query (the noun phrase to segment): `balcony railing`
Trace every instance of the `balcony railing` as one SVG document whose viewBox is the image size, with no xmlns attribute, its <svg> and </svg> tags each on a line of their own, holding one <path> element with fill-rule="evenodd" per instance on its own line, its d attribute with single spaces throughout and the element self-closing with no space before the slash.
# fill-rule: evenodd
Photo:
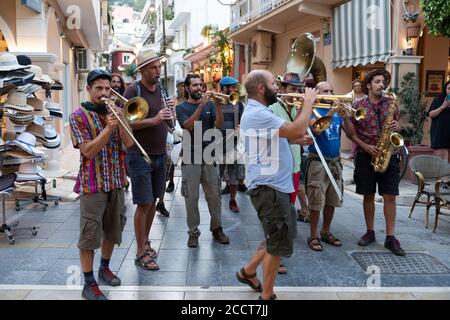
<svg viewBox="0 0 450 320">
<path fill-rule="evenodd" d="M 259 18 L 267 14 L 276 9 L 282 5 L 293 0 L 260 0 L 259 5 L 255 8 L 251 8 L 252 0 L 236 1 L 236 3 L 231 7 L 231 20 L 230 31 L 232 32 L 237 30 L 250 22 Z"/>
</svg>

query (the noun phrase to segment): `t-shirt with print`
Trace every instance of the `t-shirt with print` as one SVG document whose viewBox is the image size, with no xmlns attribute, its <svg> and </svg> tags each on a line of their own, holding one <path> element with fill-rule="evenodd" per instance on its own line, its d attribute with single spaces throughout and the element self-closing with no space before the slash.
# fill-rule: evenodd
<svg viewBox="0 0 450 320">
<path fill-rule="evenodd" d="M 182 151 L 183 157 L 183 163 L 189 163 L 193 164 L 199 161 L 204 164 L 203 150 L 216 139 L 203 139 L 204 134 L 207 130 L 215 128 L 216 114 L 216 106 L 209 101 L 205 106 L 199 118 L 196 122 L 201 124 L 201 131 L 196 132 L 195 129 L 191 131 L 183 130 L 183 147 Z M 194 113 L 200 104 L 192 104 L 186 101 L 176 107 L 176 115 L 181 127 L 184 129 L 184 124 Z M 190 143 L 190 150 L 186 150 L 184 149 L 188 147 L 188 139 Z M 220 131 L 217 132 L 220 136 Z M 188 155 L 190 151 L 190 158 Z M 196 135 L 202 135 L 200 136 L 194 136 Z M 210 155 L 214 156 L 214 153 Z"/>
<path fill-rule="evenodd" d="M 138 130 L 133 130 L 133 135 L 149 156 L 150 155 L 162 155 L 166 153 L 166 144 L 168 129 L 166 122 L 163 122 L 158 125 Z M 135 98 L 137 94 L 135 86 L 139 83 L 140 87 L 140 96 L 146 100 L 149 106 L 149 111 L 146 119 L 153 118 L 163 109 L 163 105 L 161 93 L 158 87 L 156 87 L 155 91 L 149 91 L 140 81 L 128 86 L 123 96 L 127 99 Z M 133 145 L 127 152 L 134 152 L 138 153 L 140 152 L 137 146 Z"/>
<path fill-rule="evenodd" d="M 80 152 L 80 166 L 74 189 L 75 192 L 81 195 L 90 194 L 101 192 L 108 192 L 122 188 L 126 186 L 125 157 L 125 153 L 122 147 L 122 143 L 118 129 L 111 135 L 107 144 L 102 148 L 100 152 L 91 159 L 89 159 Z M 73 112 L 69 117 L 71 137 L 74 148 L 79 148 L 80 144 L 89 142 L 93 140 L 103 131 L 107 124 L 107 115 L 94 112 L 81 107 L 77 111 Z"/>
<path fill-rule="evenodd" d="M 343 123 L 343 119 L 336 113 L 332 116 L 332 122 L 329 128 L 325 130 L 319 135 L 316 137 L 316 141 L 324 157 L 330 158 L 334 158 L 340 156 L 341 134 L 341 127 Z M 320 115 L 323 116 L 327 115 L 330 109 L 316 108 Z M 309 147 L 309 153 L 313 153 L 318 154 L 314 144 Z M 314 118 L 314 116 L 311 117 Z"/>
</svg>

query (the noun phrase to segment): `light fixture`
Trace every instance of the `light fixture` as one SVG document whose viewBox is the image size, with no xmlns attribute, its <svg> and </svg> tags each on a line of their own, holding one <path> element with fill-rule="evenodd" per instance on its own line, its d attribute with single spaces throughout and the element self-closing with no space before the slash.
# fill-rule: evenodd
<svg viewBox="0 0 450 320">
<path fill-rule="evenodd" d="M 155 5 L 151 4 L 153 5 L 150 5 L 149 10 L 150 13 L 154 13 L 156 10 Z"/>
<path fill-rule="evenodd" d="M 174 42 L 173 44 L 172 42 L 172 49 L 176 51 L 180 49 L 180 45 L 178 43 Z"/>
<path fill-rule="evenodd" d="M 61 32 L 60 35 L 60 37 L 65 39 L 67 37 L 65 33 L 63 32 Z"/>
<path fill-rule="evenodd" d="M 166 52 L 165 50 L 166 54 L 167 55 L 169 56 L 173 54 L 173 50 L 169 48 L 166 48 Z"/>
</svg>

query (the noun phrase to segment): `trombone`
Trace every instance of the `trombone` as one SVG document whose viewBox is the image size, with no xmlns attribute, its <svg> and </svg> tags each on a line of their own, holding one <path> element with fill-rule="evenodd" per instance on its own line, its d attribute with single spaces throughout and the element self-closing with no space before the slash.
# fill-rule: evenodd
<svg viewBox="0 0 450 320">
<path fill-rule="evenodd" d="M 124 108 L 125 112 L 125 116 L 128 122 L 131 123 L 145 119 L 145 118 L 148 113 L 148 105 L 146 101 L 142 98 L 138 97 L 128 100 L 112 89 L 111 88 L 112 93 L 119 99 L 126 103 Z M 105 97 L 101 97 L 104 104 L 105 104 L 118 120 L 120 124 L 133 141 L 138 148 L 142 154 L 146 162 L 150 165 L 151 163 L 151 159 L 136 139 L 108 101 L 112 101 Z"/>
</svg>

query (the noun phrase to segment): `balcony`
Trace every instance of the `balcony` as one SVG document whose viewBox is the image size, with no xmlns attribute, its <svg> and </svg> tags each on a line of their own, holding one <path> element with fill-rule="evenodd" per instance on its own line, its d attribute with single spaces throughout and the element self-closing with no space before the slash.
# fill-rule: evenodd
<svg viewBox="0 0 450 320">
<path fill-rule="evenodd" d="M 230 27 L 231 32 L 235 31 L 252 21 L 257 19 L 267 14 L 276 9 L 282 5 L 294 0 L 261 0 L 260 5 L 256 5 L 256 9 L 251 7 L 255 4 L 255 1 L 247 0 L 240 0 L 235 3 L 231 8 L 231 19 L 232 21 Z"/>
</svg>

